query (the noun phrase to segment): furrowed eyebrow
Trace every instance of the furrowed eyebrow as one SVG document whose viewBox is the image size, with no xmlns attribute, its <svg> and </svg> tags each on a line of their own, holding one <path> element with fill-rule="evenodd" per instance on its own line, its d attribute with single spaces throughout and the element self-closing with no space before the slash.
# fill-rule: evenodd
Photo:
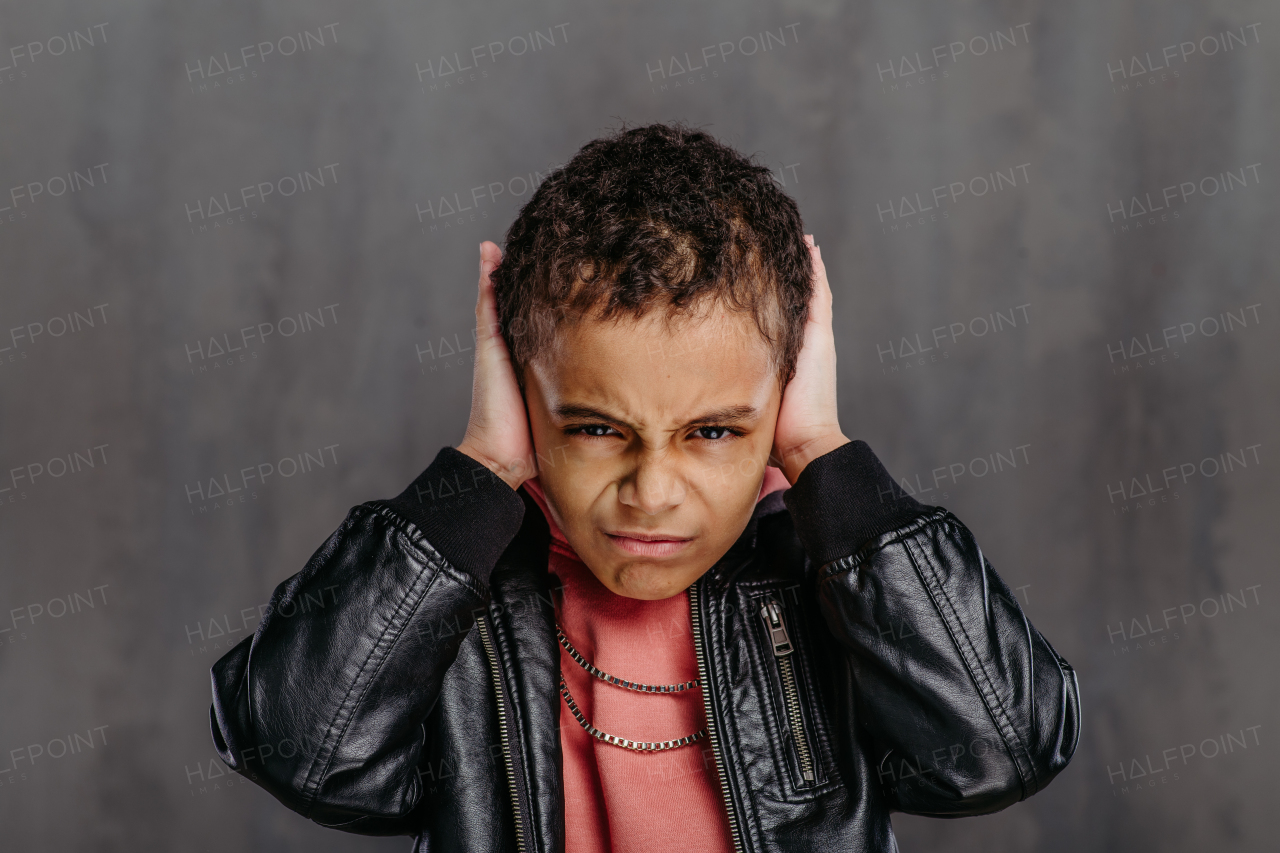
<svg viewBox="0 0 1280 853">
<path fill-rule="evenodd" d="M 745 405 L 725 407 L 708 412 L 683 425 L 682 428 L 697 426 L 741 424 L 755 420 L 761 414 L 756 407 Z M 555 417 L 561 420 L 592 419 L 622 424 L 629 427 L 624 420 L 597 409 L 588 406 L 572 404 L 563 404 L 555 407 L 552 412 Z"/>
<path fill-rule="evenodd" d="M 688 423 L 685 427 L 692 426 L 717 425 L 739 424 L 755 420 L 760 414 L 759 410 L 752 406 L 743 405 L 725 407 L 708 413 Z"/>
</svg>

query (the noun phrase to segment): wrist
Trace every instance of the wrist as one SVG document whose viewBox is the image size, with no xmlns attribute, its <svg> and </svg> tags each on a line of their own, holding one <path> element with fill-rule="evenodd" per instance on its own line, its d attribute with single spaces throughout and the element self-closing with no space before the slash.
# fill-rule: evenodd
<svg viewBox="0 0 1280 853">
<path fill-rule="evenodd" d="M 864 441 L 851 441 L 809 464 L 796 484 L 783 495 L 796 526 L 796 531 L 806 552 L 815 563 L 821 565 L 854 553 L 872 539 L 911 522 L 924 513 L 937 508 L 923 506 L 900 487 Z"/>
<path fill-rule="evenodd" d="M 525 511 L 525 503 L 518 493 L 498 483 L 499 478 L 485 465 L 452 447 L 444 446 L 432 461 L 396 498 L 381 502 L 414 525 L 426 540 L 453 566 L 486 583 L 501 554 L 518 533 Z"/>
<path fill-rule="evenodd" d="M 501 479 L 513 490 L 517 490 L 522 483 L 528 478 L 528 467 L 524 460 L 517 460 L 503 465 L 494 460 L 492 456 L 482 451 L 473 444 L 465 439 L 455 449 L 487 468 L 496 476 Z"/>
<path fill-rule="evenodd" d="M 800 475 L 810 462 L 850 442 L 849 438 L 838 431 L 824 434 L 804 441 L 778 453 L 781 468 L 789 483 L 794 486 Z"/>
</svg>

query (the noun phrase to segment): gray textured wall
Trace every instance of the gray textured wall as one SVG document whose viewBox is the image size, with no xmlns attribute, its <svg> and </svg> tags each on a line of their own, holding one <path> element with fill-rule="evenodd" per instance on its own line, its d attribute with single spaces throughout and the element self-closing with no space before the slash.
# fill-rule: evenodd
<svg viewBox="0 0 1280 853">
<path fill-rule="evenodd" d="M 868 441 L 894 473 L 967 521 L 1034 621 L 1081 674 L 1084 734 L 1073 764 L 1043 793 L 998 815 L 955 822 L 895 817 L 903 851 L 1273 850 L 1278 689 L 1276 583 L 1277 178 L 1280 11 L 1273 2 L 1094 0 L 1087 2 L 785 2 L 293 3 L 3 2 L 0 6 L 0 561 L 0 842 L 6 850 L 403 850 L 406 839 L 365 839 L 315 827 L 219 768 L 208 734 L 209 665 L 251 627 L 274 585 L 297 570 L 354 503 L 395 494 L 466 424 L 470 384 L 469 346 L 478 241 L 499 239 L 536 178 L 612 125 L 682 118 L 773 166 L 824 248 L 835 294 L 844 431 Z M 257 465 L 275 473 L 227 499 L 195 491 Z"/>
</svg>

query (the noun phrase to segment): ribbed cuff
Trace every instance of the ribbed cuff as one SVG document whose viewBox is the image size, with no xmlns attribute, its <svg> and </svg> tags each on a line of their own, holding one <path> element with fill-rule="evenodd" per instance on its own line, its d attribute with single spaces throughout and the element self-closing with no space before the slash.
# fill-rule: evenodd
<svg viewBox="0 0 1280 853">
<path fill-rule="evenodd" d="M 524 517 L 525 503 L 518 493 L 485 466 L 454 448 L 447 446 L 441 449 L 431 464 L 398 497 L 384 502 L 419 528 L 428 542 L 452 564 L 486 584 L 498 559 L 519 531 Z"/>
<path fill-rule="evenodd" d="M 784 501 L 790 512 L 801 542 L 811 560 L 822 565 L 853 553 L 869 540 L 905 524 L 923 512 L 926 508 L 907 494 L 893 479 L 865 442 L 855 439 L 811 461 L 804 469 L 793 486 L 784 493 Z"/>
</svg>

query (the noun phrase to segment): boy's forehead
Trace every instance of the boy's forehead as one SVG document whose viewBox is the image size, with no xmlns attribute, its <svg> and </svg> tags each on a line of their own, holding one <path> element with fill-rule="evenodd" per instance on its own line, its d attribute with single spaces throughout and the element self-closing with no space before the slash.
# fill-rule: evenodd
<svg viewBox="0 0 1280 853">
<path fill-rule="evenodd" d="M 693 408 L 704 408 L 719 402 L 763 406 L 771 384 L 777 384 L 770 349 L 749 314 L 713 309 L 695 317 L 668 318 L 654 310 L 640 318 L 620 317 L 604 321 L 591 317 L 561 327 L 555 346 L 533 365 L 554 406 L 564 402 L 606 405 L 620 414 L 627 409 L 633 417 L 649 414 L 678 416 Z"/>
<path fill-rule="evenodd" d="M 559 356 L 572 358 L 581 353 L 607 351 L 643 352 L 647 364 L 656 365 L 664 358 L 709 351 L 713 347 L 735 350 L 744 355 L 756 351 L 767 353 L 769 348 L 750 315 L 741 311 L 731 311 L 719 306 L 710 306 L 686 313 L 673 313 L 663 309 L 651 309 L 639 318 L 621 313 L 605 321 L 592 313 L 565 324 L 557 331 L 556 349 Z"/>
</svg>

